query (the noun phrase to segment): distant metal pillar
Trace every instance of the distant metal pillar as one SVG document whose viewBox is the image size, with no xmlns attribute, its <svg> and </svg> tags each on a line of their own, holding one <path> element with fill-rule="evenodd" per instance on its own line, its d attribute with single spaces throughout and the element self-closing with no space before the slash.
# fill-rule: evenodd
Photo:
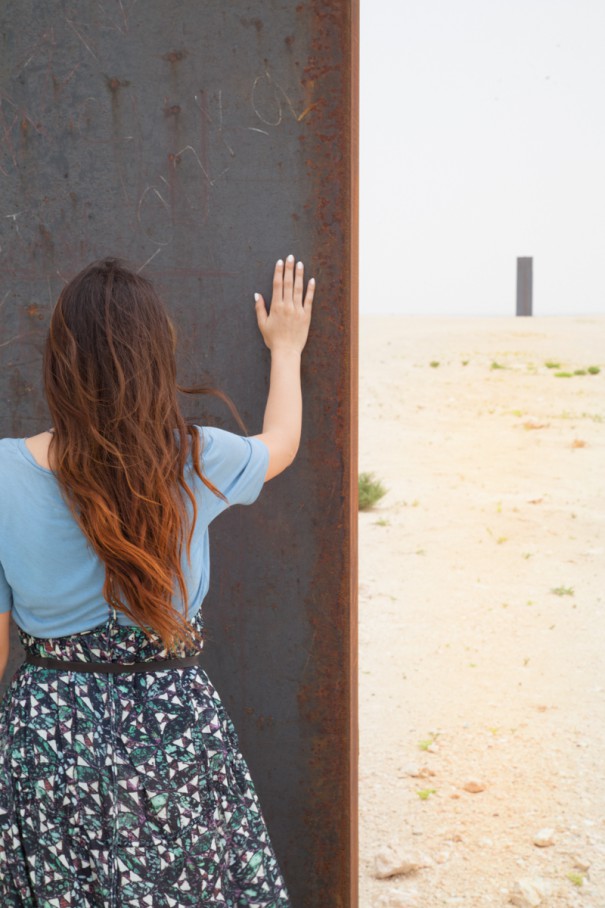
<svg viewBox="0 0 605 908">
<path fill-rule="evenodd" d="M 517 293 L 516 316 L 532 316 L 533 281 L 533 257 L 517 257 Z"/>
</svg>

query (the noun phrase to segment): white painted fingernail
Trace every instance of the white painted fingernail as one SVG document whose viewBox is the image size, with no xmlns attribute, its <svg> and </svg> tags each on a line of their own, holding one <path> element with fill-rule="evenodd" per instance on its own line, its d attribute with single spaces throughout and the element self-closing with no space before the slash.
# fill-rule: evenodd
<svg viewBox="0 0 605 908">
<path fill-rule="evenodd" d="M 290 255 L 288 255 L 287 259 L 289 262 L 293 262 L 294 261 L 294 257 L 291 253 Z"/>
<path fill-rule="evenodd" d="M 283 260 L 279 259 L 276 264 L 278 265 L 276 266 L 282 266 L 283 264 Z"/>
<path fill-rule="evenodd" d="M 258 293 L 255 293 L 254 295 L 255 301 L 258 301 L 259 299 L 260 298 Z"/>
</svg>

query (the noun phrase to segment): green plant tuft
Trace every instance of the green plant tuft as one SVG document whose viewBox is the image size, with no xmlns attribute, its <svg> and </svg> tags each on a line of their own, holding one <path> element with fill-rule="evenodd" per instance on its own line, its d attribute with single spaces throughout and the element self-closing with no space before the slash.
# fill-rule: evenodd
<svg viewBox="0 0 605 908">
<path fill-rule="evenodd" d="M 420 750 L 427 751 L 429 747 L 433 742 L 433 739 L 425 739 L 418 742 L 418 746 Z"/>
<path fill-rule="evenodd" d="M 380 499 L 385 495 L 388 490 L 379 480 L 375 479 L 373 472 L 364 472 L 359 474 L 358 484 L 359 504 L 359 510 L 369 510 Z"/>
</svg>

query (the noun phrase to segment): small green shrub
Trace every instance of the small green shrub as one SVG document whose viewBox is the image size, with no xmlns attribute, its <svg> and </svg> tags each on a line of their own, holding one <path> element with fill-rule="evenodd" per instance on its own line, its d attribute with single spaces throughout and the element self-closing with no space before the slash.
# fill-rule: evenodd
<svg viewBox="0 0 605 908">
<path fill-rule="evenodd" d="M 369 510 L 380 499 L 385 495 L 388 490 L 379 480 L 375 479 L 373 472 L 364 472 L 359 474 L 358 486 L 359 502 L 359 510 Z"/>
<path fill-rule="evenodd" d="M 572 377 L 572 373 L 570 372 L 564 371 L 554 372 L 555 377 Z"/>
<path fill-rule="evenodd" d="M 560 364 L 559 362 L 549 361 L 545 361 L 545 366 L 550 369 L 556 368 L 560 368 Z"/>
<path fill-rule="evenodd" d="M 421 740 L 417 742 L 419 749 L 426 751 L 430 746 L 432 744 L 436 742 L 438 737 L 440 736 L 441 732 L 429 732 L 429 737 Z"/>
<path fill-rule="evenodd" d="M 601 369 L 597 366 L 592 366 L 588 367 L 587 372 L 590 374 L 599 374 Z"/>
<path fill-rule="evenodd" d="M 573 595 L 574 591 L 572 587 L 567 587 L 562 586 L 555 588 L 551 588 L 550 592 L 554 594 L 559 596 L 568 595 Z"/>
<path fill-rule="evenodd" d="M 430 364 L 431 367 L 435 368 L 439 366 L 440 365 L 439 361 L 431 361 Z"/>
</svg>

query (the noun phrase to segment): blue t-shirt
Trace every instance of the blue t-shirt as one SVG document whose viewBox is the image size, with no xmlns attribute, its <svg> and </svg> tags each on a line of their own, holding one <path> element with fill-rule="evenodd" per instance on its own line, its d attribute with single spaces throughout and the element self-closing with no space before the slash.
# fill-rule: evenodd
<svg viewBox="0 0 605 908">
<path fill-rule="evenodd" d="M 54 473 L 38 464 L 22 438 L 1 438 L 0 443 L 0 614 L 11 610 L 16 624 L 28 633 L 38 637 L 57 637 L 91 629 L 104 622 L 112 611 L 102 595 L 106 567 L 93 550 L 63 499 Z M 238 435 L 216 427 L 196 426 L 200 434 L 202 473 L 230 500 L 228 505 L 203 484 L 193 469 L 190 453 L 185 478 L 196 497 L 198 513 L 191 545 L 191 570 L 187 562 L 186 537 L 183 545 L 182 566 L 188 593 L 188 619 L 197 613 L 208 590 L 210 574 L 208 525 L 230 505 L 253 503 L 259 496 L 268 469 L 269 449 L 262 439 Z M 117 611 L 118 622 L 123 625 L 134 624 L 124 613 Z M 193 509 L 188 496 L 182 491 L 191 520 Z M 184 610 L 178 593 L 173 605 L 183 614 Z"/>
</svg>

